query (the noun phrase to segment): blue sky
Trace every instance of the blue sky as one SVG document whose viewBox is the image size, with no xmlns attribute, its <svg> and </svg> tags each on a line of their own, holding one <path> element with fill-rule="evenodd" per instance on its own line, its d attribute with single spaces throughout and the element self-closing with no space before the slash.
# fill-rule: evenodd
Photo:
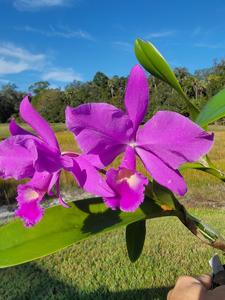
<svg viewBox="0 0 225 300">
<path fill-rule="evenodd" d="M 155 1 L 149 0 L 115 0 L 111 1 L 103 0 L 0 0 L 0 85 L 9 82 L 13 82 L 20 88 L 26 91 L 29 85 L 36 81 L 47 80 L 54 86 L 64 86 L 75 79 L 83 81 L 91 80 L 97 71 L 101 71 L 109 76 L 118 75 L 127 75 L 133 65 L 137 62 L 133 50 L 133 41 L 138 37 L 148 39 L 155 44 L 173 68 L 177 66 L 185 66 L 192 72 L 196 69 L 212 66 L 214 59 L 225 58 L 225 2 L 217 0 L 212 1 L 192 0 L 170 0 L 159 0 Z"/>
</svg>

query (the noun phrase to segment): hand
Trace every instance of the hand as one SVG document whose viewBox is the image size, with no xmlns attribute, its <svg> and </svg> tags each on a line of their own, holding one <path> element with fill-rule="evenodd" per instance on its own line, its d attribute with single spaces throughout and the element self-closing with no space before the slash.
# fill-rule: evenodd
<svg viewBox="0 0 225 300">
<path fill-rule="evenodd" d="M 196 278 L 188 276 L 183 276 L 179 277 L 174 288 L 170 291 L 169 292 L 167 296 L 167 300 L 225 300 L 225 285 L 216 288 L 212 290 L 209 290 L 211 286 L 212 282 L 212 280 L 211 276 L 207 275 L 203 275 L 201 276 Z"/>
</svg>

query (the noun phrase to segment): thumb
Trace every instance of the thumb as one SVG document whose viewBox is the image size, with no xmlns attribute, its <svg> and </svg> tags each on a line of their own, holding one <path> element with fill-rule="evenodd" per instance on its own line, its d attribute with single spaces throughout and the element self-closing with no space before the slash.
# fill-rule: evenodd
<svg viewBox="0 0 225 300">
<path fill-rule="evenodd" d="M 195 278 L 207 289 L 207 290 L 211 288 L 212 284 L 212 277 L 208 274 L 204 274 Z"/>
</svg>

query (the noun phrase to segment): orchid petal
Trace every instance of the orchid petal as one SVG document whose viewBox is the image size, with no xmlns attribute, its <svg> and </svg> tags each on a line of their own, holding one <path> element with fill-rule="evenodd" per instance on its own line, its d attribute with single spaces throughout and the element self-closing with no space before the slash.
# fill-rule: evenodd
<svg viewBox="0 0 225 300">
<path fill-rule="evenodd" d="M 132 69 L 127 83 L 125 95 L 125 103 L 126 109 L 130 119 L 132 120 L 134 128 L 134 132 L 136 132 L 137 128 L 138 128 L 147 112 L 148 102 L 149 96 L 148 81 L 146 76 L 142 68 L 138 65 L 137 65 L 132 68 Z"/>
<path fill-rule="evenodd" d="M 50 173 L 45 171 L 43 172 L 35 172 L 34 175 L 31 180 L 27 183 L 24 185 L 29 185 L 29 186 L 44 192 L 45 194 L 48 191 L 50 183 L 51 183 L 53 175 Z"/>
<path fill-rule="evenodd" d="M 186 193 L 187 189 L 186 183 L 181 175 L 178 170 L 175 170 L 168 165 L 162 160 L 151 152 L 141 148 L 137 147 L 136 149 L 137 153 L 141 159 L 145 166 L 148 171 L 155 180 L 156 181 L 178 195 L 182 196 Z"/>
<path fill-rule="evenodd" d="M 39 172 L 47 171 L 53 173 L 57 171 L 62 167 L 60 154 L 56 152 L 46 144 L 36 137 L 31 135 L 16 135 L 8 138 L 0 143 L 0 177 L 5 179 L 12 178 L 18 179 L 29 178 L 33 176 L 35 170 Z"/>
<path fill-rule="evenodd" d="M 17 136 L 12 136 L 5 140 L 0 143 L 0 178 L 6 179 L 13 178 L 17 180 L 25 178 L 28 178 L 33 176 L 35 170 L 33 164 L 34 157 L 31 150 L 28 148 L 31 148 L 32 141 L 30 140 L 30 136 L 21 135 Z"/>
<path fill-rule="evenodd" d="M 99 173 L 91 164 L 80 155 L 81 156 L 74 157 L 70 157 L 73 162 L 73 166 L 64 168 L 72 173 L 76 179 L 80 187 L 85 191 L 92 194 L 100 196 L 113 196 L 114 194 L 113 192 Z"/>
<path fill-rule="evenodd" d="M 17 124 L 15 120 L 11 120 L 9 124 L 9 130 L 12 136 L 13 135 L 34 135 L 28 131 L 24 129 L 20 126 Z"/>
<path fill-rule="evenodd" d="M 53 173 L 48 187 L 48 191 L 47 191 L 49 196 L 55 195 L 54 194 L 52 191 L 53 188 L 59 178 L 61 171 L 58 171 Z"/>
<path fill-rule="evenodd" d="M 117 144 L 113 145 L 114 144 L 108 145 L 101 143 L 99 143 L 97 147 L 94 149 L 93 153 L 91 153 L 86 154 L 88 157 L 88 161 L 90 161 L 95 167 L 99 169 L 103 169 L 104 167 L 109 165 L 115 158 L 123 152 L 125 151 L 126 147 L 126 145 Z M 95 151 L 96 154 L 94 154 Z"/>
<path fill-rule="evenodd" d="M 197 160 L 209 151 L 213 144 L 213 134 L 209 134 L 189 119 L 177 113 L 168 111 L 160 111 L 155 114 L 142 128 L 140 128 L 137 134 L 137 144 L 143 148 L 152 152 L 159 158 L 163 160 L 174 169 L 176 169 L 185 162 L 192 162 Z"/>
<path fill-rule="evenodd" d="M 103 165 L 107 165 L 112 162 L 115 157 L 124 150 L 124 145 L 128 142 L 133 131 L 132 127 L 132 123 L 124 112 L 111 105 L 103 103 L 93 103 L 91 104 L 87 104 L 81 105 L 74 109 L 67 106 L 66 113 L 66 120 L 67 128 L 75 134 L 78 143 L 80 147 L 85 153 L 99 155 L 101 161 Z"/>
<path fill-rule="evenodd" d="M 27 95 L 22 101 L 20 105 L 20 115 L 24 121 L 30 125 L 33 129 L 43 140 L 44 141 L 52 147 L 56 149 L 60 149 L 54 133 L 52 129 L 49 125 L 47 121 L 41 117 L 39 113 L 33 108 L 29 101 L 29 99 Z"/>
<path fill-rule="evenodd" d="M 113 209 L 119 209 L 128 212 L 132 212 L 136 210 L 144 200 L 144 195 L 145 187 L 148 183 L 148 180 L 141 174 L 135 171 L 131 171 L 131 170 L 121 167 L 117 170 L 111 168 L 106 174 L 106 181 L 109 185 L 115 192 L 115 197 L 102 197 L 107 206 Z"/>
<path fill-rule="evenodd" d="M 34 160 L 34 165 L 35 169 L 39 172 L 48 171 L 46 172 L 52 173 L 57 172 L 62 166 L 61 160 L 61 156 L 59 152 L 56 152 L 46 144 L 41 141 L 42 140 L 35 139 L 34 141 L 35 147 L 32 148 L 33 152 Z"/>
</svg>

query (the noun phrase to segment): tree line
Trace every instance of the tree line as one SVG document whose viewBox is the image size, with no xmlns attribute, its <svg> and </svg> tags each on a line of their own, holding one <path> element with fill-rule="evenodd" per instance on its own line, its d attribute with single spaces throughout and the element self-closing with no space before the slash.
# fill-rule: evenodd
<svg viewBox="0 0 225 300">
<path fill-rule="evenodd" d="M 114 76 L 110 78 L 101 72 L 97 72 L 92 81 L 84 82 L 75 81 L 66 86 L 64 90 L 52 88 L 47 81 L 40 81 L 33 84 L 29 87 L 29 92 L 32 94 L 31 99 L 33 106 L 50 122 L 64 122 L 65 117 L 64 114 L 66 105 L 74 106 L 90 102 L 106 102 L 123 109 L 124 107 L 124 96 L 127 77 Z M 177 78 L 185 92 L 191 100 L 197 107 L 201 108 L 208 99 L 225 87 L 225 59 L 218 62 L 216 60 L 211 68 L 199 70 L 192 74 L 185 68 L 175 68 L 174 71 Z M 158 109 L 176 111 L 187 116 L 188 112 L 186 105 L 179 95 L 165 83 L 152 76 L 149 76 L 150 105 L 148 114 L 146 118 L 151 117 Z M 15 84 L 5 84 L 0 90 L 0 123 L 7 123 L 12 117 L 17 119 L 19 114 L 19 104 L 26 92 L 18 90 Z"/>
</svg>

